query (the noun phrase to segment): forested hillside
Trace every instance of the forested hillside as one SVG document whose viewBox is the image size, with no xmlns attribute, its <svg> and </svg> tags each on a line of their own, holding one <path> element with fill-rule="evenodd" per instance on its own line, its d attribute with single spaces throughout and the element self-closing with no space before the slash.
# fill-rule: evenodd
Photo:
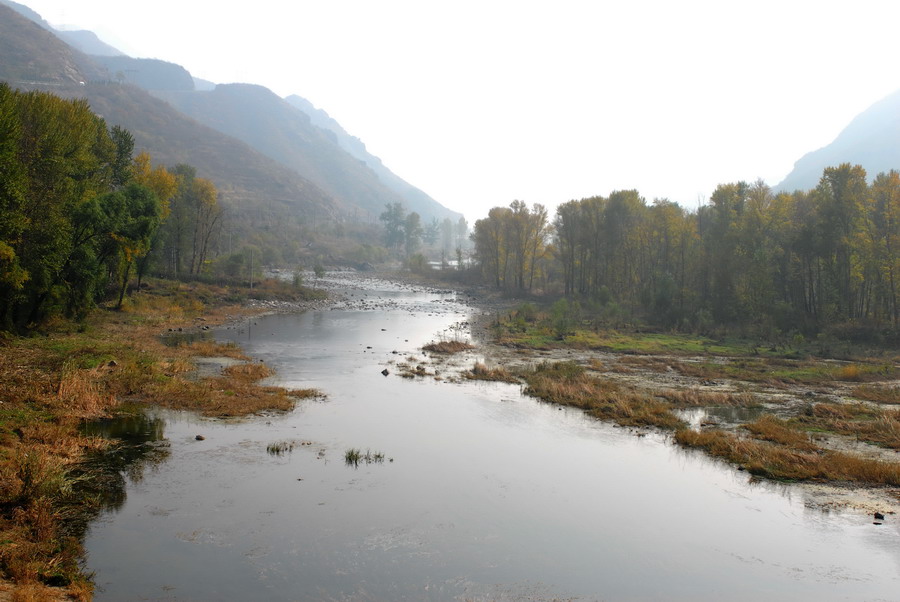
<svg viewBox="0 0 900 602">
<path fill-rule="evenodd" d="M 156 162 L 172 167 L 185 163 L 193 165 L 199 174 L 215 182 L 224 211 L 222 237 L 215 243 L 214 256 L 254 248 L 271 263 L 282 265 L 315 262 L 320 255 L 333 261 L 365 262 L 383 256 L 378 249 L 378 216 L 387 204 L 401 203 L 420 214 L 426 222 L 440 216 L 459 217 L 382 167 L 377 173 L 338 145 L 332 132 L 311 124 L 308 115 L 260 86 L 236 85 L 197 91 L 191 74 L 176 64 L 115 55 L 115 49 L 99 49 L 105 56 L 88 56 L 62 42 L 49 25 L 27 7 L 16 5 L 17 12 L 0 3 L 0 79 L 19 89 L 48 91 L 65 98 L 86 98 L 93 110 L 111 124 L 125 128 L 134 135 L 136 151 L 148 151 Z M 184 105 L 196 120 L 150 94 L 148 90 Z M 379 179 L 390 176 L 393 189 Z"/>
<path fill-rule="evenodd" d="M 10 65 L 46 61 L 45 74 L 59 62 L 52 50 L 62 39 L 78 49 L 77 69 L 69 69 L 71 83 L 133 84 L 171 103 L 181 113 L 223 134 L 237 138 L 258 152 L 274 160 L 324 191 L 347 218 L 373 223 L 386 204 L 400 202 L 427 221 L 448 217 L 455 221 L 461 215 L 448 209 L 392 172 L 377 158 L 368 153 L 361 141 L 349 135 L 330 116 L 324 124 L 319 116 L 325 114 L 297 95 L 282 100 L 265 87 L 248 84 L 215 85 L 207 82 L 199 89 L 189 72 L 179 65 L 157 60 L 130 57 L 103 43 L 90 31 L 56 31 L 34 11 L 10 0 L 0 1 L 16 11 L 7 24 Z M 46 76 L 24 77 L 14 70 L 6 79 L 25 86 L 46 82 Z M 133 112 L 127 105 L 117 107 L 120 119 L 130 119 Z M 36 44 L 33 24 L 45 31 Z M 17 32 L 11 30 L 30 20 L 33 26 Z M 135 124 L 125 121 L 120 125 L 136 131 Z M 159 137 L 164 140 L 173 132 L 162 131 Z M 151 151 L 161 156 L 162 148 L 158 146 Z M 62 53 L 74 51 L 63 45 Z M 143 141 L 137 133 L 139 147 Z M 201 166 L 212 172 L 211 166 Z M 217 176 L 220 185 L 226 183 Z"/>
<path fill-rule="evenodd" d="M 0 6 L 0 79 L 21 90 L 43 90 L 64 98 L 86 99 L 92 110 L 110 124 L 127 129 L 134 136 L 136 152 L 148 151 L 156 162 L 173 168 L 180 164 L 192 164 L 200 176 L 210 179 L 216 186 L 223 209 L 222 236 L 214 242 L 214 256 L 254 249 L 275 264 L 295 264 L 299 261 L 312 261 L 308 256 L 341 247 L 344 243 L 332 234 L 345 218 L 347 207 L 292 170 L 250 148 L 247 144 L 198 123 L 136 86 L 120 83 L 117 74 L 62 42 L 50 31 L 5 6 Z M 168 73 L 187 73 L 177 68 L 149 60 L 159 78 Z M 357 236 L 354 243 L 375 240 L 374 234 Z M 346 233 L 353 230 L 348 226 L 341 226 Z"/>
</svg>

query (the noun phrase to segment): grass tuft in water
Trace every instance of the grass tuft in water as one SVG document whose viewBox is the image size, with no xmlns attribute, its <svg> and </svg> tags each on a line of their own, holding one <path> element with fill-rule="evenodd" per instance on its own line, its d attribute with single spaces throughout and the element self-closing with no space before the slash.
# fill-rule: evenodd
<svg viewBox="0 0 900 602">
<path fill-rule="evenodd" d="M 345 462 L 347 466 L 358 467 L 360 463 L 370 464 L 375 463 L 383 463 L 385 458 L 384 454 L 380 452 L 373 452 L 369 449 L 364 453 L 359 449 L 355 448 L 351 448 L 345 451 Z"/>
<path fill-rule="evenodd" d="M 464 373 L 465 377 L 471 380 L 498 381 L 501 382 L 515 383 L 519 381 L 511 372 L 502 366 L 498 366 L 490 368 L 482 362 L 476 362 L 472 370 Z"/>
<path fill-rule="evenodd" d="M 291 453 L 295 447 L 295 443 L 292 441 L 281 441 L 277 442 L 271 443 L 267 446 L 267 454 L 275 456 L 280 456 Z"/>
<path fill-rule="evenodd" d="M 452 354 L 473 349 L 475 346 L 463 341 L 452 340 L 450 341 L 441 341 L 427 344 L 421 348 L 424 350 L 439 353 Z"/>
</svg>

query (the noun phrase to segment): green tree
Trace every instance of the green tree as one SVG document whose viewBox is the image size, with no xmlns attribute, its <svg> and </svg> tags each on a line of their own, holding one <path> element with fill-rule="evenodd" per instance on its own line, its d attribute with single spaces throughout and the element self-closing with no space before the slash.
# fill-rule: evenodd
<svg viewBox="0 0 900 602">
<path fill-rule="evenodd" d="M 403 239 L 406 259 L 408 261 L 413 254 L 417 251 L 420 246 L 422 241 L 423 229 L 421 225 L 421 219 L 418 213 L 412 212 L 406 216 L 403 225 Z"/>
<path fill-rule="evenodd" d="M 437 243 L 441 235 L 441 222 L 436 218 L 432 218 L 431 222 L 423 228 L 422 239 L 427 245 L 432 246 Z"/>
<path fill-rule="evenodd" d="M 136 183 L 132 183 L 119 192 L 111 193 L 122 197 L 123 210 L 115 231 L 110 233 L 111 238 L 117 243 L 119 259 L 120 286 L 117 307 L 121 309 L 132 267 L 136 259 L 146 256 L 163 215 L 162 203 L 151 189 Z"/>
<path fill-rule="evenodd" d="M 387 204 L 385 211 L 381 214 L 379 218 L 384 224 L 385 232 L 384 236 L 385 244 L 389 249 L 398 249 L 405 241 L 405 230 L 406 212 L 401 202 Z"/>
</svg>

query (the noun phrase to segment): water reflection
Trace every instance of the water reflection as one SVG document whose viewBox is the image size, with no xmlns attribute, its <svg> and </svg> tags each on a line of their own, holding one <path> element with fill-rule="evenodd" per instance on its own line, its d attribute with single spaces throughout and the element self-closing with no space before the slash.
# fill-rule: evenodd
<svg viewBox="0 0 900 602">
<path fill-rule="evenodd" d="M 127 482 L 138 483 L 142 481 L 146 470 L 164 462 L 170 456 L 170 446 L 164 435 L 166 424 L 164 419 L 139 411 L 86 423 L 83 429 L 84 434 L 114 441 L 111 447 L 88 458 L 82 465 L 83 474 L 92 474 L 92 478 L 79 480 L 79 486 L 97 500 L 99 510 L 119 511 L 125 503 Z"/>
<path fill-rule="evenodd" d="M 705 423 L 709 423 L 729 425 L 741 424 L 754 421 L 763 415 L 772 411 L 764 407 L 720 406 L 712 406 L 710 407 L 690 408 L 677 411 L 677 415 L 691 426 L 695 428 Z"/>
<path fill-rule="evenodd" d="M 273 600 L 533 600 L 537 599 L 690 600 L 890 599 L 900 588 L 898 532 L 893 523 L 874 527 L 869 517 L 809 510 L 798 491 L 782 484 L 748 484 L 746 474 L 692 450 L 681 450 L 660 434 L 642 437 L 597 421 L 574 409 L 562 409 L 521 396 L 517 385 L 399 378 L 394 368 L 401 357 L 422 356 L 420 346 L 465 317 L 462 308 L 450 312 L 438 293 L 418 296 L 401 291 L 352 297 L 365 300 L 342 309 L 259 318 L 252 332 L 220 331 L 218 337 L 237 342 L 277 370 L 276 383 L 293 388 L 314 386 L 328 392 L 328 403 L 301 403 L 293 413 L 235 422 L 202 421 L 188 414 L 164 413 L 173 459 L 130 490 L 128 503 L 94 527 L 86 542 L 99 591 L 96 599 Z M 194 438 L 201 427 L 206 440 Z"/>
</svg>

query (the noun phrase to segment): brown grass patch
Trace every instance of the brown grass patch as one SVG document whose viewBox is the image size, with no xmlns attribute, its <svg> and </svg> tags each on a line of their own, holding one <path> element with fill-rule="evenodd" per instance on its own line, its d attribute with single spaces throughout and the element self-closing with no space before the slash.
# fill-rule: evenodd
<svg viewBox="0 0 900 602">
<path fill-rule="evenodd" d="M 810 439 L 808 433 L 799 431 L 792 427 L 788 422 L 775 417 L 767 413 L 754 421 L 743 425 L 755 438 L 773 442 L 801 451 L 814 451 L 819 448 Z"/>
<path fill-rule="evenodd" d="M 900 404 L 900 386 L 868 385 L 864 385 L 853 388 L 852 396 L 858 399 L 884 404 Z"/>
<path fill-rule="evenodd" d="M 474 349 L 475 346 L 463 341 L 457 341 L 443 341 L 427 344 L 421 348 L 425 351 L 435 352 L 439 353 L 452 354 Z"/>
<path fill-rule="evenodd" d="M 231 365 L 224 368 L 223 374 L 234 379 L 252 382 L 258 381 L 273 375 L 275 371 L 262 363 L 244 363 Z"/>
<path fill-rule="evenodd" d="M 611 381 L 588 375 L 582 367 L 570 362 L 562 362 L 554 364 L 543 363 L 523 376 L 527 384 L 526 393 L 548 402 L 581 408 L 598 418 L 613 421 L 625 426 L 654 426 L 671 429 L 683 426 L 683 422 L 671 412 L 672 406 L 649 395 L 635 392 Z"/>
<path fill-rule="evenodd" d="M 759 405 L 755 396 L 749 393 L 734 393 L 718 391 L 708 391 L 695 387 L 683 389 L 665 389 L 657 391 L 655 395 L 679 407 L 722 407 L 726 406 L 745 407 L 753 407 Z"/>
<path fill-rule="evenodd" d="M 892 449 L 900 449 L 900 410 L 874 407 L 863 404 L 830 404 L 821 403 L 814 405 L 811 412 L 794 419 L 801 427 L 810 430 L 821 430 L 855 438 L 861 441 Z"/>
<path fill-rule="evenodd" d="M 694 431 L 686 428 L 676 431 L 675 438 L 677 442 L 688 447 L 703 449 L 712 455 L 742 466 L 752 474 L 782 480 L 849 481 L 863 484 L 896 486 L 900 484 L 900 464 L 860 458 L 837 452 L 825 451 L 804 452 L 793 450 L 781 445 L 739 437 L 734 434 L 718 430 Z"/>
<path fill-rule="evenodd" d="M 256 381 L 273 373 L 262 364 L 242 364 L 229 367 L 223 376 L 200 379 L 195 381 L 180 379 L 169 379 L 161 383 L 150 385 L 142 397 L 149 402 L 168 407 L 195 411 L 207 416 L 220 417 L 244 416 L 265 411 L 290 411 L 299 399 L 321 396 L 320 392 L 313 389 L 288 390 L 274 386 L 259 386 Z"/>
<path fill-rule="evenodd" d="M 64 590 L 56 587 L 51 587 L 38 583 L 27 583 L 10 588 L 9 598 L 2 598 L 3 589 L 0 589 L 0 599 L 7 600 L 11 602 L 60 602 L 67 601 L 86 602 L 92 599 L 92 587 L 87 583 L 70 586 Z"/>
<path fill-rule="evenodd" d="M 624 355 L 617 358 L 617 365 L 619 365 L 619 369 L 623 371 L 627 370 L 626 366 L 631 367 L 637 367 L 658 372 L 664 372 L 669 368 L 669 364 L 653 356 L 635 355 Z"/>
<path fill-rule="evenodd" d="M 202 340 L 198 341 L 194 341 L 184 346 L 186 352 L 191 356 L 212 357 L 226 357 L 239 360 L 246 361 L 250 359 L 238 346 L 233 343 L 223 343 L 210 340 Z"/>
<path fill-rule="evenodd" d="M 464 373 L 465 377 L 472 380 L 492 381 L 513 383 L 520 382 L 506 367 L 498 366 L 491 368 L 480 362 L 476 362 L 472 370 Z"/>
<path fill-rule="evenodd" d="M 100 380 L 102 375 L 100 369 L 78 369 L 74 361 L 68 359 L 63 365 L 57 392 L 57 401 L 65 406 L 68 415 L 80 417 L 92 417 L 101 415 L 118 405 L 118 400 L 107 391 L 103 390 Z"/>
<path fill-rule="evenodd" d="M 841 381 L 860 382 L 863 380 L 863 372 L 858 364 L 849 364 L 840 367 L 835 375 L 836 379 Z"/>
</svg>

